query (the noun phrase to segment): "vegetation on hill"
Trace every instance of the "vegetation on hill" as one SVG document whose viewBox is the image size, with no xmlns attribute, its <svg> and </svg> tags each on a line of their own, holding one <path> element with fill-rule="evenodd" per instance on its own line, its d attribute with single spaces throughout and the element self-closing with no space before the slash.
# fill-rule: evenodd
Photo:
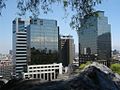
<svg viewBox="0 0 120 90">
<path fill-rule="evenodd" d="M 111 64 L 111 66 L 110 67 L 113 72 L 116 73 L 120 74 L 120 64 L 116 63 L 117 64 Z"/>
<path fill-rule="evenodd" d="M 114 63 L 116 64 L 111 64 L 110 69 L 115 73 L 116 73 L 120 74 L 120 64 L 118 63 Z M 79 70 L 83 70 L 86 66 L 91 64 L 93 63 L 89 61 L 85 63 L 80 65 Z"/>
<path fill-rule="evenodd" d="M 85 68 L 85 66 L 92 64 L 92 62 L 88 61 L 85 63 L 80 65 L 79 69 L 81 70 Z"/>
</svg>

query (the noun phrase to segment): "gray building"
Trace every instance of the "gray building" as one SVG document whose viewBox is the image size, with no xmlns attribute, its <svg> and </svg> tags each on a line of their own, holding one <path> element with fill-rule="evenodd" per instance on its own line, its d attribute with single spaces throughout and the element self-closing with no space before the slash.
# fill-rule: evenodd
<svg viewBox="0 0 120 90">
<path fill-rule="evenodd" d="M 8 54 L 0 54 L 0 77 L 4 79 L 10 80 L 11 78 L 11 77 L 13 70 L 12 57 L 12 55 Z"/>
<path fill-rule="evenodd" d="M 13 48 L 13 56 L 14 70 L 14 74 L 17 75 L 21 74 L 21 73 L 26 71 L 27 67 L 27 32 L 25 28 L 25 21 L 20 18 L 16 18 L 12 23 L 13 27 L 13 46 L 12 44 Z"/>
<path fill-rule="evenodd" d="M 78 30 L 79 42 L 79 47 L 80 57 L 82 54 L 82 56 L 87 54 L 91 55 L 95 55 L 95 58 L 97 55 L 97 60 L 110 60 L 111 58 L 111 28 L 109 23 L 108 25 L 108 19 L 105 15 L 104 17 L 104 11 L 98 11 L 93 13 L 95 14 L 92 16 L 87 15 L 84 17 L 85 18 L 81 20 L 81 26 L 79 32 Z M 85 60 L 84 58 L 83 60 Z"/>
<path fill-rule="evenodd" d="M 60 41 L 60 51 L 61 61 L 63 64 L 63 66 L 68 66 L 68 65 L 73 63 L 73 61 L 75 58 L 75 47 L 74 40 L 72 36 L 68 35 L 69 36 L 61 36 Z"/>
<path fill-rule="evenodd" d="M 42 19 L 36 18 L 30 18 L 30 23 L 28 27 L 27 28 L 28 32 L 29 31 L 28 35 L 29 37 L 28 41 L 30 48 L 29 46 L 30 55 L 29 53 L 30 57 L 30 64 L 44 64 L 57 62 L 58 56 L 58 45 L 59 31 L 59 27 L 57 25 L 57 21 L 55 20 Z"/>
</svg>

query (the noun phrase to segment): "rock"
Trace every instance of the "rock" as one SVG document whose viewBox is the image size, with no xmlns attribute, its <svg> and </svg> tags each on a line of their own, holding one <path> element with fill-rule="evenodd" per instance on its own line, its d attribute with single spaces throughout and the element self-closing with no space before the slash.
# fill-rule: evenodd
<svg viewBox="0 0 120 90">
<path fill-rule="evenodd" d="M 0 88 L 5 84 L 3 80 L 2 82 L 0 79 Z"/>
<path fill-rule="evenodd" d="M 93 63 L 92 64 L 87 66 L 81 73 L 76 76 L 72 78 L 62 81 L 58 81 L 44 82 L 40 82 L 40 80 L 27 80 L 11 81 L 10 83 L 10 81 L 0 89 L 1 90 L 120 90 L 120 76 L 118 74 L 114 74 L 109 68 L 101 64 L 99 64 L 95 62 Z"/>
</svg>

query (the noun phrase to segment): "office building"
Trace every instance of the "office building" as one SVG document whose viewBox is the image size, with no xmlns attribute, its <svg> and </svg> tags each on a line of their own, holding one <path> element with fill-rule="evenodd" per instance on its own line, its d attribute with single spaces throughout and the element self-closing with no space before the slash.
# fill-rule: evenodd
<svg viewBox="0 0 120 90">
<path fill-rule="evenodd" d="M 57 63 L 59 64 L 55 63 L 52 63 L 54 64 L 50 64 L 36 65 L 29 65 L 27 69 L 27 73 L 23 73 L 23 78 L 26 79 L 40 79 L 44 81 L 45 80 L 50 81 L 55 80 L 59 77 L 58 76 L 62 74 L 62 63 Z"/>
<path fill-rule="evenodd" d="M 30 23 L 28 27 L 27 28 L 28 32 L 29 30 L 28 37 L 29 37 L 28 41 L 30 46 L 29 49 L 30 64 L 48 64 L 52 63 L 51 64 L 58 61 L 58 43 L 59 31 L 59 27 L 57 25 L 57 21 L 55 20 L 42 19 L 36 18 L 30 18 Z"/>
<path fill-rule="evenodd" d="M 13 56 L 14 70 L 14 74 L 17 75 L 21 74 L 21 73 L 26 71 L 27 67 L 27 30 L 25 28 L 25 21 L 20 18 L 16 18 L 12 23 L 13 27 Z"/>
<path fill-rule="evenodd" d="M 61 61 L 63 64 L 63 66 L 69 66 L 67 65 L 72 64 L 75 57 L 75 47 L 74 40 L 72 36 L 68 35 L 69 36 L 61 36 L 60 39 L 60 51 Z"/>
<path fill-rule="evenodd" d="M 86 58 L 86 55 L 90 57 L 92 57 L 89 55 L 95 56 L 95 59 L 97 56 L 97 60 L 105 60 L 109 61 L 111 58 L 111 28 L 109 23 L 108 25 L 108 19 L 105 15 L 104 17 L 104 11 L 98 11 L 93 13 L 95 14 L 91 16 L 87 15 L 84 17 L 85 18 L 81 20 L 81 26 L 79 32 L 78 30 L 79 42 L 79 49 L 80 49 L 79 51 L 80 55 L 78 56 L 83 56 L 85 55 Z M 85 62 L 85 58 L 84 60 L 83 57 L 82 58 Z"/>
</svg>

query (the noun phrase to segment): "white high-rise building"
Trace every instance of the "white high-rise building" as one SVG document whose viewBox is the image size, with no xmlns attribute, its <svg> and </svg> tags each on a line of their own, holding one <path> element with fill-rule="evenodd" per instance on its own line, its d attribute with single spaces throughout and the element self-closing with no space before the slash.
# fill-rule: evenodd
<svg viewBox="0 0 120 90">
<path fill-rule="evenodd" d="M 13 56 L 14 70 L 15 71 L 14 74 L 17 75 L 21 74 L 21 73 L 26 71 L 27 67 L 27 30 L 25 28 L 25 21 L 20 18 L 17 18 L 12 22 L 13 26 Z"/>
</svg>

